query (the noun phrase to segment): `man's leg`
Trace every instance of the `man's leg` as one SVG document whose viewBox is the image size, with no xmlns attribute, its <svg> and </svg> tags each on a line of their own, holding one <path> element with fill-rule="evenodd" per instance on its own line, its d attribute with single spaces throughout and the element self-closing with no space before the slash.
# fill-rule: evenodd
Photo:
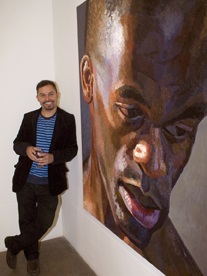
<svg viewBox="0 0 207 276">
<path fill-rule="evenodd" d="M 35 219 L 35 223 L 34 230 L 30 230 L 32 234 L 34 243 L 28 243 L 28 247 L 24 247 L 24 252 L 27 260 L 33 260 L 38 259 L 39 255 L 38 245 L 38 241 L 48 230 L 52 225 L 55 215 L 56 210 L 58 203 L 58 196 L 52 196 L 49 192 L 49 190 L 48 185 L 44 185 L 28 184 L 35 190 L 36 202 Z"/>
<path fill-rule="evenodd" d="M 32 189 L 29 188 L 29 186 L 25 185 L 21 191 L 16 194 L 17 198 L 18 205 L 19 219 L 19 224 L 20 232 L 23 233 L 26 231 L 28 226 L 33 223 L 34 225 L 36 214 L 36 198 L 35 194 Z M 20 239 L 19 240 L 17 235 L 13 237 L 6 237 L 5 242 L 6 247 L 8 248 L 6 257 L 8 266 L 13 269 L 16 267 L 16 256 L 18 253 L 23 247 L 23 246 Z"/>
<path fill-rule="evenodd" d="M 39 185 L 28 183 L 24 186 L 23 190 L 17 193 L 17 197 L 19 214 L 19 221 L 21 234 L 16 236 L 10 237 L 7 238 L 7 243 L 6 245 L 13 254 L 17 254 L 20 250 L 24 250 L 25 255 L 28 260 L 32 260 L 37 259 L 39 255 L 38 248 L 38 241 L 47 231 L 52 224 L 54 219 L 55 213 L 58 203 L 58 197 L 50 195 L 48 185 Z"/>
<path fill-rule="evenodd" d="M 58 198 L 59 197 L 50 195 L 48 187 L 48 185 L 37 185 L 35 189 L 37 197 L 36 219 L 36 223 L 40 228 L 45 230 L 39 235 L 45 234 L 47 230 L 51 227 L 54 220 L 56 210 L 58 202 Z M 40 268 L 39 266 L 39 262 L 38 255 L 39 257 L 38 246 L 38 241 L 36 241 L 36 242 L 24 250 L 25 254 L 27 257 L 28 262 L 27 263 L 27 270 L 30 275 L 39 275 Z"/>
<path fill-rule="evenodd" d="M 31 236 L 34 237 L 35 226 L 36 222 L 36 215 L 37 197 L 35 191 L 32 186 L 29 185 L 32 185 L 28 183 L 24 186 L 23 190 L 18 193 L 17 194 L 18 207 L 19 215 L 19 223 L 20 231 L 21 235 L 16 237 L 16 243 L 18 240 L 24 239 L 25 245 L 21 243 L 20 244 L 20 250 L 24 248 L 24 253 L 26 258 L 28 258 L 27 249 L 28 248 L 24 246 L 28 243 L 30 244 Z M 35 241 L 31 246 L 32 255 L 33 254 L 34 254 L 34 258 L 38 258 L 38 242 Z"/>
</svg>

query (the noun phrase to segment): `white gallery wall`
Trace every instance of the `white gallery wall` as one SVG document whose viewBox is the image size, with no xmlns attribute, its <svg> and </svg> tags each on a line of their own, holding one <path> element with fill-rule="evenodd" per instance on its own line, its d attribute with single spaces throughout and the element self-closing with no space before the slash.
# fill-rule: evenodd
<svg viewBox="0 0 207 276">
<path fill-rule="evenodd" d="M 83 208 L 82 168 L 80 98 L 77 29 L 76 9 L 78 5 L 82 4 L 83 0 L 17 0 L 0 0 L 0 34 L 1 38 L 0 49 L 0 63 L 1 103 L 0 120 L 2 128 L 0 137 L 1 153 L 0 157 L 1 177 L 0 192 L 1 196 L 0 203 L 0 224 L 1 228 L 0 235 L 0 251 L 5 251 L 4 240 L 5 236 L 19 233 L 18 224 L 17 207 L 15 194 L 11 192 L 11 182 L 17 157 L 12 148 L 14 139 L 18 130 L 24 113 L 39 107 L 35 97 L 35 86 L 41 79 L 52 79 L 57 81 L 61 95 L 60 106 L 75 115 L 77 128 L 77 136 L 79 148 L 78 154 L 73 161 L 69 163 L 69 190 L 62 195 L 62 203 L 57 221 L 49 234 L 45 239 L 61 236 L 65 236 L 78 252 L 99 276 L 162 275 L 160 272 L 95 219 L 87 212 Z M 196 228 L 192 222 L 189 227 L 183 229 L 178 219 L 176 226 L 182 233 L 183 237 L 188 241 L 189 234 L 185 231 L 193 231 L 196 240 L 196 235 L 202 235 L 201 227 Z M 171 217 L 175 217 L 177 212 L 176 205 L 180 208 L 189 208 L 180 204 L 179 197 L 180 190 L 175 190 L 174 197 L 174 204 Z M 198 179 L 204 169 L 206 161 L 203 153 L 203 166 L 196 171 L 194 165 L 194 179 Z M 188 180 L 189 174 L 180 179 L 185 183 L 185 187 L 189 186 Z M 197 147 L 194 156 L 201 155 L 203 148 Z M 198 137 L 203 147 L 205 139 L 205 133 Z M 199 248 L 205 247 L 206 239 L 200 243 Z M 197 163 L 197 157 L 193 157 L 193 164 Z M 202 174 L 202 181 L 205 182 L 206 177 Z M 206 130 L 207 121 L 203 125 Z M 181 221 L 188 218 L 180 217 Z M 195 200 L 199 201 L 198 195 Z M 192 249 L 198 250 L 198 247 Z M 187 192 L 184 196 L 188 196 Z"/>
<path fill-rule="evenodd" d="M 36 92 L 35 87 L 38 82 L 43 79 L 55 79 L 54 62 L 53 31 L 53 21 L 52 4 L 51 0 L 20 0 L 16 1 L 10 0 L 0 0 L 0 35 L 1 39 L 0 48 L 0 91 L 1 99 L 0 118 L 1 130 L 0 141 L 1 149 L 0 160 L 1 176 L 0 193 L 1 197 L 0 202 L 0 251 L 5 250 L 4 241 L 5 236 L 19 234 L 17 210 L 16 195 L 12 191 L 12 178 L 14 170 L 14 166 L 17 161 L 18 157 L 13 150 L 13 141 L 16 136 L 22 120 L 24 113 L 40 107 L 36 99 Z M 52 231 L 47 238 L 55 237 L 62 235 L 62 224 L 60 216 L 56 226 Z"/>
</svg>

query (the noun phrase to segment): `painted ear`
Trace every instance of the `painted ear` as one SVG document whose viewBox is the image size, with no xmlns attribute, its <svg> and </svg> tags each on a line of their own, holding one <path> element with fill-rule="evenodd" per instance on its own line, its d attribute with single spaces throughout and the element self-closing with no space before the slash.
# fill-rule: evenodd
<svg viewBox="0 0 207 276">
<path fill-rule="evenodd" d="M 84 55 L 82 58 L 80 65 L 81 82 L 82 86 L 83 94 L 85 100 L 88 104 L 92 102 L 93 98 L 93 79 L 92 68 L 90 59 L 88 55 Z"/>
</svg>

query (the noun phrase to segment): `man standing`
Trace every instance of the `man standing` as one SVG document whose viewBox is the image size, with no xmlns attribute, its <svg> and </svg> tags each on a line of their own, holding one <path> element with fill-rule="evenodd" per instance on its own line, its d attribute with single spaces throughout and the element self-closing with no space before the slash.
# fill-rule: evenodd
<svg viewBox="0 0 207 276">
<path fill-rule="evenodd" d="M 40 109 L 25 114 L 17 136 L 14 142 L 14 150 L 19 156 L 19 160 L 17 164 L 13 178 L 13 190 L 17 196 L 19 219 L 20 235 L 5 237 L 5 244 L 7 248 L 7 253 L 6 258 L 8 266 L 13 270 L 16 266 L 16 255 L 23 249 L 27 262 L 27 270 L 30 275 L 39 275 L 40 270 L 39 265 L 38 241 L 47 231 L 52 225 L 58 203 L 58 195 L 67 189 L 66 168 L 65 163 L 72 160 L 76 156 L 78 148 L 76 140 L 76 129 L 74 116 L 61 109 L 57 106 L 58 94 L 56 86 L 54 82 L 49 80 L 44 80 L 37 84 L 37 99 L 41 105 Z"/>
<path fill-rule="evenodd" d="M 148 1 L 140 0 L 111 1 L 105 0 L 88 0 L 85 47 L 85 52 L 80 64 L 83 95 L 85 100 L 90 106 L 92 139 L 90 156 L 84 161 L 84 205 L 87 210 L 121 238 L 145 257 L 166 275 L 201 275 L 200 271 L 192 257 L 186 248 L 168 216 L 171 192 L 189 159 L 196 135 L 198 124 L 206 116 L 207 96 L 207 58 L 206 48 L 207 38 L 206 20 L 207 9 L 205 1 L 167 0 Z"/>
</svg>

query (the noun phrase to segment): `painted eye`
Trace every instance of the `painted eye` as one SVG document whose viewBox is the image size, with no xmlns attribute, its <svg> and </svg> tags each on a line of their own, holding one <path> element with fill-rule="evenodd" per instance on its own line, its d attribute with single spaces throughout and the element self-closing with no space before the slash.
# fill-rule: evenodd
<svg viewBox="0 0 207 276">
<path fill-rule="evenodd" d="M 193 134 L 193 132 L 194 128 L 181 123 L 179 123 L 177 124 L 165 126 L 165 136 L 173 143 L 177 142 L 181 142 L 185 140 L 187 138 L 192 138 Z"/>
<path fill-rule="evenodd" d="M 136 109 L 134 108 L 129 107 L 131 108 L 122 108 L 124 107 L 120 108 L 122 107 L 119 108 L 123 115 L 131 119 L 133 119 L 139 116 L 140 115 Z"/>
<path fill-rule="evenodd" d="M 143 118 L 143 114 L 138 108 L 133 105 L 125 104 L 116 102 L 116 107 L 117 105 L 120 111 L 125 117 L 129 119 L 134 120 L 138 119 Z"/>
</svg>

